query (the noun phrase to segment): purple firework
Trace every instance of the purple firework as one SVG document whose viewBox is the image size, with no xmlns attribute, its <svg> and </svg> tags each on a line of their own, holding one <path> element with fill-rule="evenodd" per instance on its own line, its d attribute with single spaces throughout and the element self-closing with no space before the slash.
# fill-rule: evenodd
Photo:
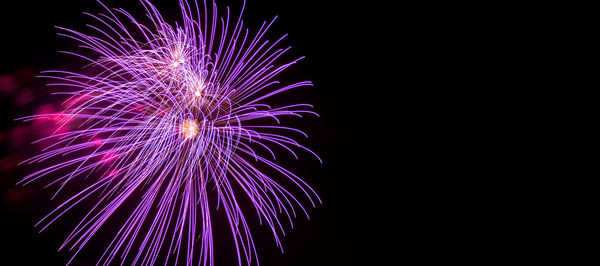
<svg viewBox="0 0 600 266">
<path fill-rule="evenodd" d="M 211 209 L 226 216 L 234 241 L 239 264 L 258 263 L 257 252 L 239 200 L 245 200 L 252 204 L 260 223 L 268 224 L 277 245 L 281 247 L 280 234 L 284 234 L 284 222 L 291 224 L 298 208 L 308 215 L 298 199 L 288 189 L 286 184 L 295 184 L 314 206 L 319 199 L 314 190 L 293 173 L 276 163 L 276 147 L 288 150 L 294 157 L 299 149 L 319 157 L 291 137 L 305 135 L 301 130 L 279 124 L 282 117 L 308 114 L 317 115 L 309 104 L 274 106 L 268 104 L 273 96 L 294 88 L 313 85 L 308 81 L 281 85 L 275 76 L 303 58 L 280 64 L 280 57 L 291 48 L 277 48 L 284 36 L 272 42 L 264 39 L 265 34 L 274 21 L 266 22 L 254 33 L 246 29 L 240 16 L 230 21 L 229 8 L 225 17 L 218 17 L 215 2 L 209 8 L 196 2 L 179 1 L 183 20 L 174 26 L 169 25 L 151 2 L 141 0 L 147 15 L 145 24 L 123 9 L 111 9 L 102 4 L 106 13 L 95 14 L 85 13 L 96 21 L 95 25 L 88 25 L 92 34 L 59 27 L 62 35 L 76 40 L 87 52 L 63 52 L 86 60 L 88 65 L 79 72 L 54 70 L 42 72 L 42 77 L 56 80 L 51 85 L 63 88 L 58 94 L 70 95 L 64 110 L 57 113 L 32 115 L 22 120 L 50 119 L 71 125 L 70 130 L 62 130 L 38 141 L 54 140 L 41 153 L 22 163 L 54 162 L 49 166 L 27 176 L 19 183 L 26 184 L 42 179 L 47 180 L 47 186 L 57 186 L 57 193 L 67 193 L 65 200 L 37 224 L 43 230 L 77 206 L 85 204 L 86 212 L 61 246 L 75 251 L 72 260 L 119 209 L 130 211 L 97 263 L 105 265 L 127 259 L 133 264 L 176 263 L 214 265 L 214 251 Z"/>
</svg>

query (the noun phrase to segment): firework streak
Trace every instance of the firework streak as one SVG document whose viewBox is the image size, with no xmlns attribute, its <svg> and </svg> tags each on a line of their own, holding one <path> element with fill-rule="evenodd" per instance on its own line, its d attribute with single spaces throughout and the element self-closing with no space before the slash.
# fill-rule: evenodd
<svg viewBox="0 0 600 266">
<path fill-rule="evenodd" d="M 56 193 L 68 194 L 64 201 L 36 225 L 43 231 L 76 206 L 85 205 L 85 214 L 59 248 L 74 250 L 73 259 L 106 222 L 124 216 L 114 214 L 124 208 L 128 213 L 121 221 L 120 228 L 97 263 L 105 265 L 117 262 L 132 264 L 152 265 L 156 263 L 214 265 L 214 253 L 211 211 L 226 215 L 234 241 L 239 264 L 258 264 L 257 251 L 240 203 L 241 198 L 253 206 L 260 224 L 267 223 L 277 245 L 281 247 L 280 235 L 284 235 L 284 223 L 291 224 L 298 208 L 308 216 L 299 199 L 288 190 L 290 185 L 306 196 L 313 206 L 320 200 L 314 191 L 296 175 L 275 163 L 277 150 L 286 150 L 296 157 L 296 151 L 313 152 L 297 143 L 292 137 L 305 135 L 302 131 L 279 124 L 282 117 L 301 117 L 306 114 L 316 115 L 309 104 L 296 104 L 273 107 L 266 103 L 276 95 L 295 88 L 313 85 L 308 81 L 281 85 L 275 78 L 280 73 L 303 58 L 284 63 L 278 63 L 289 48 L 277 48 L 284 36 L 274 41 L 265 40 L 265 34 L 274 21 L 264 22 L 257 32 L 251 33 L 244 26 L 240 16 L 231 20 L 228 8 L 225 16 L 219 17 L 215 2 L 209 6 L 181 0 L 182 23 L 170 26 L 150 2 L 140 1 L 147 14 L 143 24 L 125 10 L 109 8 L 101 3 L 105 14 L 88 14 L 96 23 L 88 26 L 91 34 L 59 27 L 59 34 L 78 41 L 83 52 L 63 52 L 87 61 L 88 65 L 80 71 L 44 71 L 40 76 L 54 80 L 50 85 L 64 88 L 57 94 L 69 94 L 63 112 L 32 115 L 21 120 L 52 119 L 71 128 L 38 141 L 55 140 L 39 154 L 22 163 L 54 162 L 49 166 L 27 176 L 19 183 L 25 185 L 38 180 L 45 180 L 47 186 L 57 186 Z"/>
</svg>

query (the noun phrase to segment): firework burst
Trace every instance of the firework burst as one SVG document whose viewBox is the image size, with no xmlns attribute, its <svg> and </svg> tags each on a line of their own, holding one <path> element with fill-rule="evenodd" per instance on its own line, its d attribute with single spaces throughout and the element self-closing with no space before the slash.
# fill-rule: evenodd
<svg viewBox="0 0 600 266">
<path fill-rule="evenodd" d="M 112 262 L 129 260 L 133 264 L 175 263 L 214 265 L 214 253 L 211 209 L 225 215 L 234 240 L 239 265 L 258 263 L 257 253 L 250 230 L 239 201 L 244 199 L 252 204 L 260 223 L 269 225 L 278 247 L 285 223 L 291 224 L 298 208 L 308 216 L 300 201 L 283 184 L 295 184 L 313 205 L 320 200 L 313 190 L 297 176 L 275 162 L 277 146 L 295 155 L 300 150 L 316 155 L 292 138 L 306 134 L 299 130 L 279 124 L 280 117 L 315 114 L 308 103 L 273 107 L 265 103 L 273 96 L 295 88 L 313 85 L 308 80 L 281 86 L 275 76 L 303 58 L 284 63 L 278 63 L 289 48 L 278 48 L 283 37 L 273 41 L 265 40 L 265 34 L 274 21 L 266 22 L 253 34 L 245 28 L 241 15 L 236 19 L 230 19 L 229 8 L 225 16 L 219 17 L 214 1 L 210 6 L 180 0 L 182 24 L 169 25 L 150 1 L 140 1 L 148 16 L 143 23 L 123 9 L 111 9 L 101 3 L 106 13 L 88 14 L 96 23 L 88 26 L 93 33 L 89 34 L 60 27 L 61 35 L 74 39 L 88 52 L 62 52 L 86 60 L 89 64 L 80 72 L 55 70 L 42 72 L 42 76 L 55 80 L 50 85 L 62 87 L 60 94 L 69 94 L 69 99 L 61 113 L 31 115 L 22 120 L 51 119 L 70 126 L 70 130 L 58 132 L 38 141 L 55 140 L 38 155 L 23 162 L 28 164 L 51 161 L 55 163 L 25 177 L 20 183 L 25 185 L 38 180 L 46 180 L 47 186 L 57 186 L 56 193 L 68 193 L 67 198 L 36 225 L 44 230 L 76 206 L 87 204 L 86 213 L 60 247 L 74 250 L 73 259 L 89 241 L 119 209 L 127 209 L 129 214 L 97 263 L 107 265 Z M 74 189 L 68 185 L 84 183 Z"/>
</svg>

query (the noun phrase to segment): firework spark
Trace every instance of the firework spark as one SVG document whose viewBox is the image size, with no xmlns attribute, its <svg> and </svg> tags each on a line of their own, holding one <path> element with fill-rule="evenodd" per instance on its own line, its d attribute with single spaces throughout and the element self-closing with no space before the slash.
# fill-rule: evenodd
<svg viewBox="0 0 600 266">
<path fill-rule="evenodd" d="M 111 9 L 100 2 L 106 13 L 88 14 L 96 23 L 88 26 L 93 34 L 59 27 L 62 35 L 77 41 L 86 52 L 63 52 L 88 61 L 89 65 L 79 72 L 54 70 L 42 72 L 42 77 L 56 80 L 51 85 L 64 88 L 59 94 L 71 95 L 60 113 L 30 115 L 21 120 L 53 119 L 70 128 L 38 141 L 54 140 L 42 153 L 23 162 L 28 164 L 52 161 L 57 163 L 26 176 L 20 183 L 25 185 L 38 180 L 46 180 L 47 186 L 57 186 L 56 193 L 68 193 L 67 199 L 35 225 L 44 230 L 75 207 L 86 203 L 87 211 L 60 247 L 74 250 L 73 259 L 107 221 L 115 218 L 118 209 L 127 209 L 130 213 L 97 263 L 105 265 L 127 259 L 133 264 L 175 263 L 214 265 L 214 254 L 211 210 L 216 210 L 227 218 L 234 241 L 239 264 L 258 263 L 257 252 L 240 201 L 244 198 L 251 203 L 261 224 L 266 223 L 272 232 L 276 244 L 281 247 L 280 235 L 284 234 L 284 223 L 291 224 L 298 208 L 308 215 L 298 199 L 289 191 L 286 184 L 295 184 L 313 205 L 320 200 L 314 191 L 300 178 L 275 162 L 277 150 L 281 147 L 297 158 L 296 153 L 300 149 L 316 155 L 293 139 L 297 134 L 306 136 L 301 130 L 279 124 L 281 117 L 315 114 L 308 103 L 273 107 L 267 104 L 271 97 L 294 88 L 313 85 L 308 80 L 282 86 L 275 78 L 278 74 L 303 58 L 280 64 L 280 59 L 290 48 L 278 48 L 285 35 L 273 42 L 265 39 L 265 34 L 274 21 L 266 22 L 253 34 L 245 28 L 241 13 L 237 19 L 230 20 L 229 8 L 224 18 L 217 15 L 217 6 L 179 1 L 183 19 L 181 24 L 169 25 L 150 1 L 142 0 L 141 4 L 147 13 L 144 23 L 123 9 Z M 69 186 L 75 183 L 84 185 L 74 189 Z"/>
</svg>

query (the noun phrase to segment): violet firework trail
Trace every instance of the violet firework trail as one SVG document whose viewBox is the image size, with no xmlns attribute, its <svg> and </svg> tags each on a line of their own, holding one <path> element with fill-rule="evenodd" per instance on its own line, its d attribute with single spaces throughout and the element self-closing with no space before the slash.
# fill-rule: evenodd
<svg viewBox="0 0 600 266">
<path fill-rule="evenodd" d="M 276 153 L 285 150 L 295 157 L 300 150 L 318 156 L 293 139 L 305 135 L 301 130 L 285 126 L 281 118 L 317 114 L 305 103 L 272 107 L 272 97 L 295 88 L 313 85 L 308 81 L 284 84 L 276 80 L 277 75 L 303 58 L 280 63 L 282 57 L 291 47 L 280 48 L 281 38 L 267 41 L 265 34 L 275 20 L 265 22 L 253 33 L 245 28 L 241 15 L 231 18 L 228 7 L 225 15 L 218 15 L 216 3 L 179 0 L 183 20 L 169 25 L 153 4 L 145 0 L 140 0 L 146 14 L 142 21 L 120 8 L 110 8 L 101 3 L 103 14 L 84 13 L 96 22 L 88 25 L 89 34 L 57 26 L 61 35 L 77 41 L 81 50 L 62 52 L 86 61 L 86 66 L 77 71 L 44 71 L 40 76 L 54 80 L 50 85 L 62 88 L 58 94 L 70 95 L 62 111 L 50 114 L 37 114 L 20 119 L 25 121 L 50 119 L 68 127 L 38 141 L 44 143 L 52 141 L 41 153 L 23 162 L 27 164 L 45 162 L 49 166 L 24 177 L 19 183 L 25 185 L 42 179 L 48 187 L 54 187 L 64 200 L 36 225 L 42 231 L 77 208 L 84 208 L 83 214 L 60 248 L 74 251 L 71 262 L 94 235 L 101 234 L 109 221 L 117 220 L 118 229 L 98 262 L 99 266 L 114 263 L 141 265 L 168 264 L 214 265 L 214 237 L 233 237 L 238 265 L 258 263 L 257 252 L 246 216 L 250 211 L 260 224 L 266 224 L 279 247 L 286 223 L 290 225 L 299 210 L 309 216 L 300 201 L 307 199 L 314 206 L 320 199 L 311 187 L 297 176 L 276 162 Z M 213 235 L 214 213 L 226 217 L 231 236 Z M 290 192 L 291 187 L 301 193 L 301 199 Z M 255 208 L 242 210 L 241 201 Z"/>
</svg>

